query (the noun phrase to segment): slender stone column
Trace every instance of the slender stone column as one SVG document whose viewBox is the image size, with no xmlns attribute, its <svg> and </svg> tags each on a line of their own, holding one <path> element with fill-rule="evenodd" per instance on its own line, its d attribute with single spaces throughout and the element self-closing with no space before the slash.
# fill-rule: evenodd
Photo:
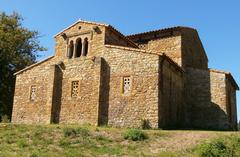
<svg viewBox="0 0 240 157">
<path fill-rule="evenodd" d="M 66 56 L 68 58 L 70 58 L 70 50 L 69 45 L 67 45 L 67 49 Z"/>
<path fill-rule="evenodd" d="M 84 43 L 86 43 L 85 39 L 82 43 L 82 53 L 81 51 L 82 56 L 86 56 L 85 51 L 85 50 L 86 46 L 85 48 L 86 44 Z"/>
<path fill-rule="evenodd" d="M 77 52 L 77 43 L 73 44 L 73 58 L 76 58 Z"/>
</svg>

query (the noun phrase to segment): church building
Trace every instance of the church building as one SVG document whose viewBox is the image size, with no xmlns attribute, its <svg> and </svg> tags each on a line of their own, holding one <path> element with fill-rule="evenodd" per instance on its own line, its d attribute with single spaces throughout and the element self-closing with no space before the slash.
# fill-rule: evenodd
<svg viewBox="0 0 240 157">
<path fill-rule="evenodd" d="M 55 54 L 16 73 L 16 80 L 12 118 L 12 123 L 43 124 L 59 123 L 64 124 L 81 124 L 88 123 L 92 125 L 106 125 L 118 127 L 141 127 L 147 125 L 152 128 L 190 128 L 224 130 L 237 130 L 236 92 L 239 88 L 232 75 L 228 72 L 208 68 L 208 58 L 200 39 L 197 30 L 193 28 L 178 26 L 130 35 L 124 35 L 112 26 L 107 24 L 79 20 L 56 35 Z"/>
</svg>

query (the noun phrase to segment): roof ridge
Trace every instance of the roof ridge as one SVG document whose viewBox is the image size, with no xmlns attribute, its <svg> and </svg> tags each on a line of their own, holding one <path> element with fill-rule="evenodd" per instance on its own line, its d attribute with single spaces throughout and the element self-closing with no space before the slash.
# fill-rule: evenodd
<svg viewBox="0 0 240 157">
<path fill-rule="evenodd" d="M 169 27 L 158 29 L 148 31 L 132 34 L 126 35 L 126 37 L 130 38 L 136 36 L 147 34 L 155 32 L 166 31 L 170 30 L 183 28 L 197 30 L 195 28 L 184 26 L 172 26 L 174 27 Z"/>
<path fill-rule="evenodd" d="M 98 22 L 86 21 L 87 20 L 78 19 L 78 20 L 69 26 L 60 31 L 55 35 L 53 36 L 55 37 L 62 33 L 63 32 L 69 29 L 80 22 L 91 24 L 99 25 L 107 27 L 111 25 L 103 23 Z"/>
<path fill-rule="evenodd" d="M 120 35 L 126 40 L 136 47 L 136 48 L 140 48 L 135 44 L 137 43 L 135 43 L 125 35 L 122 33 L 117 29 L 111 25 L 110 25 L 107 27 L 111 29 Z"/>
<path fill-rule="evenodd" d="M 131 45 L 136 47 L 137 48 L 139 47 L 132 41 L 117 29 L 111 25 L 109 24 L 102 23 L 89 21 L 84 20 L 80 19 L 71 25 L 67 27 L 55 35 L 54 37 L 58 36 L 60 34 L 65 31 L 69 29 L 80 22 L 89 24 L 93 24 L 103 26 L 111 29 L 117 33 L 130 43 Z"/>
</svg>

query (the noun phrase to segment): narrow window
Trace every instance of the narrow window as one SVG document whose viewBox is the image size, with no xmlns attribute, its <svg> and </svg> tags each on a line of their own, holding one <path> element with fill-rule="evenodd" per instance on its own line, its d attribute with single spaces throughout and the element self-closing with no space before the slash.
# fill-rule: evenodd
<svg viewBox="0 0 240 157">
<path fill-rule="evenodd" d="M 32 87 L 31 85 L 30 94 L 30 100 L 33 101 L 36 99 L 36 86 L 34 84 Z"/>
<path fill-rule="evenodd" d="M 88 39 L 86 37 L 84 40 L 84 49 L 83 56 L 87 56 L 88 50 Z"/>
<path fill-rule="evenodd" d="M 125 95 L 130 94 L 131 88 L 131 77 L 129 76 L 125 76 L 127 77 L 123 77 L 123 85 L 122 90 L 123 88 L 123 94 L 127 94 Z"/>
<path fill-rule="evenodd" d="M 79 81 L 72 81 L 72 87 L 71 92 L 71 96 L 76 98 L 77 96 L 78 98 L 79 90 Z"/>
<path fill-rule="evenodd" d="M 73 42 L 72 40 L 69 45 L 69 47 L 68 58 L 72 58 L 73 56 L 73 51 L 74 47 Z"/>
<path fill-rule="evenodd" d="M 80 57 L 81 56 L 82 46 L 82 42 L 80 37 L 78 40 L 77 38 L 77 42 L 76 53 L 76 57 Z"/>
</svg>

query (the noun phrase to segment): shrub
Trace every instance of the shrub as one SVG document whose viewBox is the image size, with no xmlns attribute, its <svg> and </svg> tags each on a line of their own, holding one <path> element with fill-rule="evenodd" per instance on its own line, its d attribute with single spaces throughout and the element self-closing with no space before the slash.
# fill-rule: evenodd
<svg viewBox="0 0 240 157">
<path fill-rule="evenodd" d="M 39 156 L 35 153 L 34 153 L 29 156 L 30 157 L 37 157 Z"/>
<path fill-rule="evenodd" d="M 151 129 L 150 123 L 149 120 L 145 119 L 142 119 L 141 122 L 141 128 L 144 129 Z"/>
<path fill-rule="evenodd" d="M 148 138 L 147 133 L 146 135 L 143 131 L 136 129 L 129 129 L 131 130 L 127 130 L 124 134 L 124 139 L 128 139 L 134 141 L 139 141 L 144 140 Z"/>
<path fill-rule="evenodd" d="M 98 135 L 94 138 L 99 141 L 101 141 L 112 142 L 112 140 L 107 137 L 106 137 L 102 135 Z"/>
<path fill-rule="evenodd" d="M 76 130 L 73 128 L 64 128 L 63 133 L 64 131 L 64 136 L 67 137 L 71 137 L 69 136 L 75 137 L 77 134 Z"/>
<path fill-rule="evenodd" d="M 232 156 L 240 156 L 240 137 L 233 135 L 227 138 L 229 147 L 230 147 L 232 154 Z"/>
<path fill-rule="evenodd" d="M 65 128 L 64 131 L 64 136 L 67 137 L 75 137 L 79 135 L 80 136 L 84 137 L 89 136 L 89 130 L 84 128 L 76 128 L 78 129 L 70 128 Z"/>
<path fill-rule="evenodd" d="M 59 145 L 59 146 L 64 147 L 69 146 L 71 144 L 70 141 L 64 138 L 62 138 L 61 140 L 60 138 Z"/>
<path fill-rule="evenodd" d="M 29 146 L 28 145 L 26 141 L 22 139 L 21 139 L 17 141 L 17 145 L 21 148 Z"/>
<path fill-rule="evenodd" d="M 1 118 L 1 122 L 4 123 L 9 123 L 10 121 L 9 117 L 6 115 L 2 115 Z"/>
<path fill-rule="evenodd" d="M 89 132 L 89 130 L 88 129 L 79 127 L 79 128 L 76 129 L 77 134 L 78 134 L 83 137 L 86 137 L 90 135 Z"/>
<path fill-rule="evenodd" d="M 230 157 L 232 156 L 232 152 L 230 148 L 226 145 L 225 141 L 221 138 L 220 138 L 218 139 L 217 139 L 209 143 L 205 143 L 200 145 L 197 149 L 197 154 L 201 157 Z"/>
</svg>

